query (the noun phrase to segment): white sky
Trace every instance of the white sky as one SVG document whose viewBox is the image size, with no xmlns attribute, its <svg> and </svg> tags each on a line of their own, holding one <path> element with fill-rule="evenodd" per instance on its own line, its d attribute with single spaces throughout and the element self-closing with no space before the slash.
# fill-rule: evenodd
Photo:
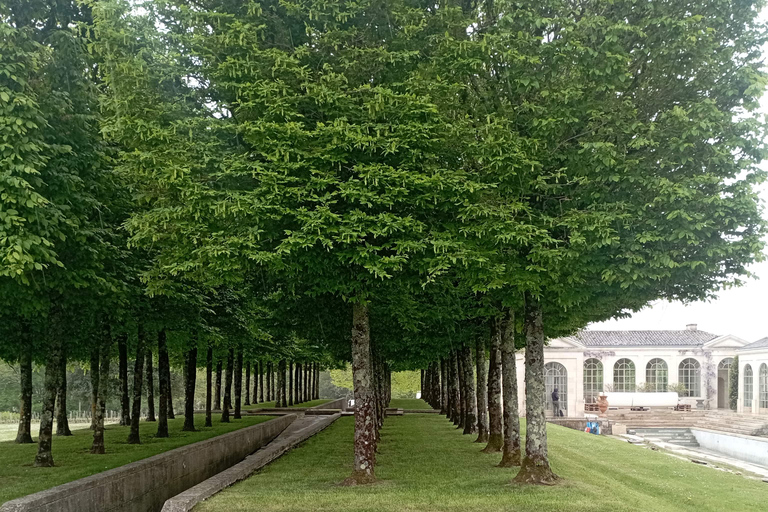
<svg viewBox="0 0 768 512">
<path fill-rule="evenodd" d="M 720 335 L 731 334 L 751 342 L 768 336 L 768 260 L 754 265 L 750 269 L 759 279 L 748 281 L 744 286 L 723 291 L 716 300 L 685 305 L 663 301 L 656 302 L 628 318 L 590 324 L 589 329 L 616 330 L 661 330 L 666 329 L 673 330 L 684 329 L 686 324 L 697 323 L 699 329 Z M 763 202 L 768 205 L 768 185 L 764 184 L 760 193 Z M 764 96 L 761 102 L 763 115 L 768 115 L 768 97 Z M 764 161 L 762 167 L 768 171 L 768 161 Z M 763 18 L 768 18 L 768 9 L 761 14 Z M 768 49 L 765 53 L 768 62 Z M 768 216 L 768 210 L 763 214 Z"/>
</svg>

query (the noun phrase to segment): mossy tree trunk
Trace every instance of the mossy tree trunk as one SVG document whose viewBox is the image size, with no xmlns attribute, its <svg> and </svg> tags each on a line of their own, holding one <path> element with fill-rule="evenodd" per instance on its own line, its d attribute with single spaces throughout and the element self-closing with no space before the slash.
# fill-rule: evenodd
<svg viewBox="0 0 768 512">
<path fill-rule="evenodd" d="M 29 343 L 22 337 L 22 345 L 20 349 L 20 388 L 19 423 L 15 442 L 19 444 L 30 444 L 34 442 L 31 435 L 32 401 L 33 394 L 32 375 L 32 351 Z"/>
<path fill-rule="evenodd" d="M 243 363 L 243 353 L 241 348 L 239 348 L 235 359 L 234 378 L 234 391 L 235 397 L 234 408 L 234 419 L 241 419 L 242 391 Z"/>
<path fill-rule="evenodd" d="M 127 345 L 128 337 L 126 333 L 121 333 L 117 338 L 119 366 L 120 401 L 121 410 L 119 423 L 121 427 L 130 425 L 130 405 L 128 379 L 128 360 Z"/>
<path fill-rule="evenodd" d="M 474 441 L 477 443 L 487 443 L 489 438 L 489 433 L 487 391 L 487 365 L 486 349 L 483 336 L 478 336 L 475 347 L 476 377 L 477 426 L 478 438 Z"/>
<path fill-rule="evenodd" d="M 218 357 L 216 365 L 216 381 L 215 385 L 214 410 L 221 410 L 221 400 L 222 378 L 222 361 Z"/>
<path fill-rule="evenodd" d="M 501 337 L 501 349 L 503 392 L 503 405 L 504 442 L 500 467 L 515 467 L 521 465 L 520 423 L 519 419 L 515 348 L 515 322 L 514 313 L 507 309 L 500 325 Z"/>
<path fill-rule="evenodd" d="M 477 432 L 477 408 L 475 386 L 475 380 L 473 368 L 472 353 L 471 348 L 467 345 L 461 349 L 462 360 L 463 362 L 462 366 L 464 373 L 464 393 L 466 397 L 465 404 L 466 411 L 465 414 L 466 419 L 464 426 L 463 434 L 473 434 Z"/>
<path fill-rule="evenodd" d="M 100 361 L 99 357 L 100 349 L 99 341 L 95 341 L 90 351 L 90 365 L 91 397 L 91 424 L 90 429 L 95 430 L 96 426 L 97 408 L 99 408 L 98 392 L 99 390 L 99 379 L 100 373 L 99 369 Z"/>
<path fill-rule="evenodd" d="M 197 337 L 193 336 L 191 340 L 191 345 L 185 353 L 185 370 L 184 374 L 185 380 L 184 424 L 181 431 L 196 432 L 194 421 L 194 414 L 197 360 Z"/>
<path fill-rule="evenodd" d="M 260 361 L 259 364 L 259 402 L 262 403 L 265 401 L 264 382 L 264 371 L 265 373 L 264 363 Z"/>
<path fill-rule="evenodd" d="M 542 312 L 539 303 L 530 294 L 526 293 L 525 298 L 525 320 L 526 350 L 525 354 L 526 408 L 526 437 L 525 456 L 520 470 L 514 480 L 519 483 L 552 485 L 558 478 L 551 470 L 548 459 L 545 408 L 546 404 L 545 393 L 544 368 L 544 338 Z"/>
<path fill-rule="evenodd" d="M 234 367 L 234 349 L 230 348 L 228 351 L 226 371 L 225 372 L 225 379 L 223 403 L 222 411 L 221 422 L 226 423 L 230 422 L 230 411 L 232 404 L 231 400 L 232 382 Z"/>
<path fill-rule="evenodd" d="M 487 444 L 483 451 L 488 453 L 501 451 L 503 446 L 503 422 L 501 406 L 501 333 L 498 319 L 493 319 L 491 323 L 491 341 L 488 378 L 488 400 L 489 422 L 489 439 Z"/>
<path fill-rule="evenodd" d="M 161 329 L 158 333 L 158 369 L 159 391 L 158 428 L 155 437 L 161 438 L 165 438 L 169 437 L 168 424 L 168 407 L 170 399 L 170 389 L 169 372 L 165 371 L 169 364 L 169 358 L 167 348 L 167 335 L 165 329 Z"/>
<path fill-rule="evenodd" d="M 440 376 L 440 380 L 441 388 L 440 386 L 441 401 L 440 414 L 446 414 L 448 407 L 448 394 L 447 371 L 447 365 L 445 361 L 445 358 L 441 358 L 439 362 Z"/>
<path fill-rule="evenodd" d="M 353 485 L 371 483 L 374 479 L 376 425 L 371 352 L 369 310 L 367 304 L 355 303 L 353 307 L 353 323 L 351 340 L 352 346 L 352 362 L 355 404 L 354 459 L 354 467 L 352 475 L 344 482 L 348 485 Z"/>
<path fill-rule="evenodd" d="M 288 382 L 288 406 L 294 406 L 294 399 L 293 374 L 294 366 L 292 361 L 289 361 L 288 366 L 288 376 L 287 374 Z"/>
<path fill-rule="evenodd" d="M 138 330 L 136 352 L 134 367 L 134 378 L 132 394 L 132 400 L 131 423 L 130 432 L 127 440 L 128 444 L 141 444 L 139 428 L 141 408 L 144 358 L 145 334 L 143 328 L 143 324 L 139 321 Z"/>
<path fill-rule="evenodd" d="M 146 372 L 147 376 L 146 380 L 147 386 L 147 400 L 148 412 L 146 421 L 151 422 L 156 422 L 155 412 L 154 385 L 153 353 L 148 343 L 146 346 Z"/>
<path fill-rule="evenodd" d="M 101 347 L 97 349 L 99 362 L 98 369 L 99 374 L 97 392 L 97 405 L 95 409 L 96 420 L 93 435 L 93 440 L 90 452 L 92 454 L 105 454 L 104 431 L 104 414 L 106 405 L 109 373 L 111 356 L 110 352 L 112 344 L 111 332 L 108 324 L 105 324 L 102 334 L 102 343 Z"/>
<path fill-rule="evenodd" d="M 52 314 L 49 320 L 48 337 L 48 350 L 44 383 L 43 400 L 38 441 L 38 451 L 34 461 L 34 467 L 54 467 L 54 461 L 52 453 L 52 441 L 54 412 L 57 394 L 59 388 L 60 370 L 62 347 L 61 330 L 58 325 L 60 320 L 57 315 Z"/>
<path fill-rule="evenodd" d="M 212 388 L 213 366 L 213 349 L 209 342 L 206 358 L 206 406 L 205 427 L 212 427 Z M 255 398 L 255 391 L 254 396 Z"/>
<path fill-rule="evenodd" d="M 245 395 L 243 404 L 246 406 L 251 405 L 250 394 L 251 367 L 251 362 L 247 360 L 245 370 L 245 382 L 244 386 L 245 391 Z"/>
<path fill-rule="evenodd" d="M 67 398 L 67 358 L 66 351 L 62 349 L 59 367 L 59 385 L 57 401 L 56 436 L 72 436 L 68 421 Z"/>
</svg>

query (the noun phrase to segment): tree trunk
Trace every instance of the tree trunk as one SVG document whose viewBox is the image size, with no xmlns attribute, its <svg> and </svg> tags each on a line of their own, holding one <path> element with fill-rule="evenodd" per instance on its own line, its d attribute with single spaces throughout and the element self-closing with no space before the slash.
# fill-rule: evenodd
<svg viewBox="0 0 768 512">
<path fill-rule="evenodd" d="M 305 363 L 304 373 L 303 392 L 304 390 L 303 397 L 304 401 L 306 402 L 310 400 L 310 386 L 309 373 L 310 363 Z"/>
<path fill-rule="evenodd" d="M 266 398 L 267 402 L 271 402 L 273 398 L 272 395 L 272 374 L 271 367 L 272 363 L 267 361 L 266 366 L 266 383 L 267 387 L 266 392 Z"/>
<path fill-rule="evenodd" d="M 60 313 L 52 308 L 48 321 L 48 330 L 47 334 L 48 348 L 44 385 L 43 402 L 38 441 L 38 450 L 34 463 L 34 467 L 51 467 L 55 465 L 52 454 L 52 439 L 54 412 L 57 394 L 60 384 L 60 367 L 62 356 L 62 334 Z"/>
<path fill-rule="evenodd" d="M 221 399 L 222 377 L 222 361 L 218 358 L 216 366 L 216 376 L 215 391 L 214 406 L 214 410 L 221 410 Z"/>
<path fill-rule="evenodd" d="M 21 390 L 19 412 L 19 422 L 17 434 L 15 442 L 19 444 L 30 444 L 34 442 L 31 435 L 32 399 L 33 394 L 32 377 L 32 352 L 30 344 L 23 339 L 20 354 L 20 386 Z"/>
<path fill-rule="evenodd" d="M 451 379 L 451 388 L 453 396 L 452 401 L 453 406 L 452 419 L 454 425 L 459 425 L 461 420 L 462 408 L 460 382 L 460 375 L 458 371 L 458 359 L 455 349 L 451 353 L 451 363 L 450 370 L 452 374 Z"/>
<path fill-rule="evenodd" d="M 370 483 L 375 480 L 374 468 L 375 460 L 375 408 L 372 384 L 372 372 L 371 349 L 368 306 L 360 303 L 354 303 L 353 308 L 352 347 L 352 362 L 355 404 L 354 461 L 354 469 L 352 475 L 345 480 L 345 485 L 353 485 Z"/>
<path fill-rule="evenodd" d="M 232 404 L 231 399 L 234 359 L 234 349 L 230 348 L 228 351 L 227 361 L 227 365 L 225 373 L 225 378 L 224 395 L 221 422 L 226 423 L 230 422 L 230 411 Z"/>
<path fill-rule="evenodd" d="M 146 380 L 147 384 L 147 398 L 148 412 L 146 421 L 151 422 L 156 422 L 155 411 L 154 388 L 153 354 L 150 345 L 145 344 L 146 350 L 146 372 L 147 376 Z"/>
<path fill-rule="evenodd" d="M 457 428 L 463 430 L 467 419 L 467 401 L 465 385 L 465 378 L 464 363 L 462 349 L 456 349 L 456 358 L 458 382 L 458 386 L 460 395 L 460 401 L 459 420 Z"/>
<path fill-rule="evenodd" d="M 120 334 L 117 339 L 118 346 L 119 366 L 119 378 L 121 394 L 120 400 L 121 408 L 121 414 L 119 424 L 121 426 L 127 426 L 131 424 L 130 417 L 130 402 L 129 397 L 128 374 L 127 336 L 127 334 Z"/>
<path fill-rule="evenodd" d="M 313 396 L 315 400 L 319 400 L 319 386 L 320 372 L 320 368 L 319 363 L 315 363 L 315 370 L 313 384 L 314 382 L 314 392 Z"/>
<path fill-rule="evenodd" d="M 478 414 L 477 415 L 477 421 L 478 437 L 475 442 L 480 443 L 487 443 L 489 439 L 488 404 L 487 377 L 485 344 L 482 337 L 478 336 L 475 349 L 476 355 L 476 362 L 477 382 L 476 397 Z"/>
<path fill-rule="evenodd" d="M 278 370 L 277 374 L 278 382 L 277 386 L 278 388 L 278 399 L 276 402 L 276 406 L 287 407 L 286 386 L 286 370 L 287 366 L 286 361 L 287 360 L 281 359 L 278 364 Z"/>
<path fill-rule="evenodd" d="M 172 384 L 172 377 L 170 371 L 170 364 L 166 365 L 167 381 L 168 385 L 167 390 L 167 401 L 168 419 L 175 419 L 174 407 L 173 403 Z"/>
<path fill-rule="evenodd" d="M 99 368 L 100 361 L 99 356 L 100 353 L 99 346 L 100 341 L 96 341 L 92 347 L 90 353 L 90 364 L 91 396 L 91 424 L 90 429 L 95 431 L 97 414 L 96 409 L 99 408 L 98 392 L 99 388 L 99 377 L 100 373 Z"/>
<path fill-rule="evenodd" d="M 259 402 L 263 404 L 265 396 L 264 389 L 264 363 L 260 361 L 259 364 Z"/>
<path fill-rule="evenodd" d="M 489 453 L 501 451 L 503 447 L 503 420 L 501 406 L 501 333 L 498 319 L 492 319 L 491 324 L 491 338 L 490 359 L 488 379 L 488 400 L 489 422 L 489 440 L 483 451 Z"/>
<path fill-rule="evenodd" d="M 477 409 L 474 372 L 473 370 L 472 351 L 468 345 L 462 348 L 461 352 L 463 359 L 463 368 L 465 376 L 464 378 L 465 384 L 464 388 L 466 399 L 465 403 L 466 409 L 466 421 L 464 427 L 463 434 L 473 434 L 477 432 Z"/>
<path fill-rule="evenodd" d="M 59 436 L 71 436 L 72 433 L 69 427 L 68 418 L 68 414 L 66 397 L 67 393 L 67 372 L 66 368 L 67 360 L 66 352 L 63 348 L 59 368 L 59 385 L 57 402 L 56 435 Z"/>
<path fill-rule="evenodd" d="M 140 320 L 138 327 L 136 353 L 134 368 L 133 395 L 130 432 L 127 440 L 128 444 L 141 444 L 139 428 L 141 409 L 142 390 L 144 357 L 145 335 L 142 322 Z"/>
<path fill-rule="evenodd" d="M 168 424 L 168 407 L 170 400 L 169 390 L 170 391 L 169 371 L 166 371 L 169 366 L 169 360 L 167 348 L 167 337 L 165 329 L 161 329 L 158 333 L 158 368 L 159 390 L 159 412 L 158 429 L 156 435 L 159 438 L 165 438 L 169 437 Z"/>
<path fill-rule="evenodd" d="M 197 357 L 197 338 L 195 335 L 190 341 L 193 343 L 192 347 L 188 349 L 185 355 L 185 406 L 184 415 L 185 417 L 182 431 L 192 432 L 196 431 L 194 420 L 195 391 L 196 383 Z"/>
<path fill-rule="evenodd" d="M 447 366 L 445 358 L 441 358 L 439 362 L 440 374 L 440 380 L 441 384 L 440 388 L 441 400 L 440 414 L 446 414 L 448 409 L 448 393 L 447 370 Z"/>
<path fill-rule="evenodd" d="M 293 378 L 294 366 L 292 360 L 288 364 L 288 376 L 287 374 L 288 382 L 288 405 L 289 407 L 294 405 L 294 396 L 293 389 L 294 391 L 293 383 L 294 379 Z"/>
<path fill-rule="evenodd" d="M 234 377 L 234 391 L 235 395 L 234 412 L 234 419 L 241 419 L 242 389 L 242 384 L 243 356 L 242 349 L 239 349 L 236 355 Z"/>
<path fill-rule="evenodd" d="M 504 442 L 500 467 L 513 467 L 520 466 L 521 462 L 520 427 L 519 416 L 515 348 L 515 324 L 514 313 L 507 309 L 500 325 L 501 337 L 501 351 L 503 383 L 503 406 Z"/>
<path fill-rule="evenodd" d="M 205 427 L 212 427 L 212 391 L 213 357 L 213 349 L 209 342 L 207 351 L 206 362 L 206 410 Z M 254 397 L 256 396 L 254 391 Z"/>
<path fill-rule="evenodd" d="M 259 403 L 259 379 L 258 375 L 259 371 L 259 363 L 253 363 L 253 404 Z"/>
<path fill-rule="evenodd" d="M 251 364 L 250 360 L 246 362 L 245 381 L 245 392 L 244 405 L 247 406 L 251 405 L 250 396 L 250 390 L 251 368 Z"/>
<path fill-rule="evenodd" d="M 514 480 L 519 483 L 539 484 L 550 485 L 555 483 L 558 478 L 551 470 L 548 459 L 545 408 L 546 404 L 545 393 L 544 368 L 544 339 L 542 313 L 538 302 L 527 292 L 525 298 L 525 329 L 526 337 L 525 368 L 526 390 L 526 439 L 525 456 L 520 470 Z"/>
<path fill-rule="evenodd" d="M 294 403 L 298 405 L 298 404 L 302 403 L 301 394 L 301 381 L 302 369 L 303 365 L 297 362 L 294 374 L 294 380 L 295 398 Z"/>
<path fill-rule="evenodd" d="M 112 343 L 110 325 L 105 323 L 102 335 L 102 346 L 97 349 L 97 356 L 100 362 L 97 366 L 99 375 L 97 389 L 97 405 L 95 409 L 96 421 L 93 436 L 93 440 L 90 452 L 92 454 L 105 454 L 104 431 L 104 417 L 107 395 L 110 362 L 111 356 L 110 351 Z"/>
</svg>

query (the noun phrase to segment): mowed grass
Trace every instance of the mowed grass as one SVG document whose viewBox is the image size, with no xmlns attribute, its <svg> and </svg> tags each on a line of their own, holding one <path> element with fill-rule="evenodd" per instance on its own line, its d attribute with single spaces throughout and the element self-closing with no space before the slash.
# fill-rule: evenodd
<svg viewBox="0 0 768 512">
<path fill-rule="evenodd" d="M 298 407 L 301 408 L 308 408 L 313 407 L 327 403 L 332 400 L 326 399 L 317 399 L 290 406 L 294 408 Z M 251 410 L 265 408 L 272 408 L 276 407 L 274 400 L 268 402 L 264 402 L 247 406 L 243 406 L 243 410 Z"/>
<path fill-rule="evenodd" d="M 379 482 L 369 486 L 346 488 L 338 485 L 352 470 L 353 417 L 342 417 L 327 429 L 253 476 L 216 495 L 194 508 L 200 512 L 228 512 L 250 510 L 271 511 L 452 511 L 561 511 L 565 512 L 626 511 L 764 511 L 768 509 L 768 484 L 704 467 L 614 439 L 596 436 L 557 426 L 549 426 L 550 459 L 554 470 L 564 479 L 554 487 L 520 486 L 510 482 L 518 470 L 496 468 L 501 455 L 480 453 L 481 445 L 473 444 L 474 436 L 464 436 L 440 415 L 414 415 L 387 418 L 383 431 L 376 471 Z"/>
<path fill-rule="evenodd" d="M 390 402 L 389 407 L 394 408 L 401 408 L 405 410 L 408 409 L 410 410 L 423 409 L 431 410 L 433 408 L 427 403 L 421 399 L 392 399 Z"/>
<path fill-rule="evenodd" d="M 195 415 L 195 422 L 199 432 L 182 432 L 184 417 L 169 420 L 169 438 L 155 438 L 157 423 L 140 422 L 141 445 L 129 445 L 126 441 L 131 428 L 114 425 L 108 425 L 105 431 L 105 446 L 107 453 L 103 455 L 93 455 L 89 453 L 94 433 L 89 429 L 73 430 L 73 437 L 54 437 L 52 451 L 56 466 L 52 468 L 34 468 L 33 463 L 38 444 L 17 445 L 12 441 L 0 443 L 0 503 L 146 458 L 172 449 L 266 421 L 273 418 L 266 416 L 246 416 L 239 420 L 233 420 L 229 423 L 221 423 L 219 417 L 213 416 L 213 427 L 203 428 L 205 415 Z"/>
</svg>

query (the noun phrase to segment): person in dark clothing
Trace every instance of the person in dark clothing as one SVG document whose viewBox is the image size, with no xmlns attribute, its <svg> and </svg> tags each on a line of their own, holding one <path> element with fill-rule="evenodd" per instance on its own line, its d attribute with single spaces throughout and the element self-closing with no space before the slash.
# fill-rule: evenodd
<svg viewBox="0 0 768 512">
<path fill-rule="evenodd" d="M 561 415 L 562 414 L 560 410 L 559 401 L 559 395 L 558 388 L 554 388 L 553 393 L 552 391 L 551 396 L 553 404 L 553 408 L 554 416 L 557 417 Z"/>
</svg>

